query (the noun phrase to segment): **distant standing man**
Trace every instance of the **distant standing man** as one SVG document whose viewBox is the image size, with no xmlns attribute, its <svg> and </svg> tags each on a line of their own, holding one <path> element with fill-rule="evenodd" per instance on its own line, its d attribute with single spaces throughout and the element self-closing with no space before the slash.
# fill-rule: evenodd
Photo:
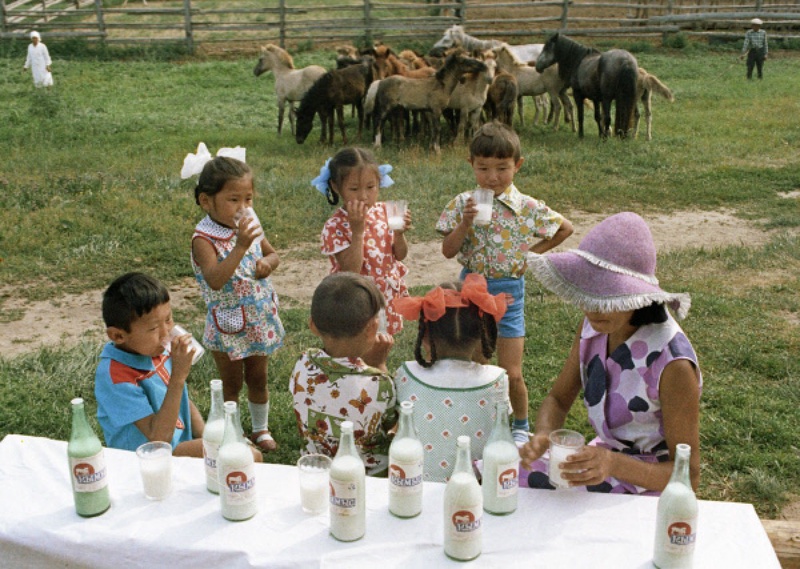
<svg viewBox="0 0 800 569">
<path fill-rule="evenodd" d="M 768 42 L 766 32 L 760 29 L 763 23 L 758 17 L 751 20 L 752 28 L 746 32 L 744 43 L 740 59 L 744 58 L 747 53 L 747 79 L 751 81 L 754 65 L 757 69 L 757 75 L 758 79 L 762 79 L 762 72 L 763 64 L 768 56 Z"/>
<path fill-rule="evenodd" d="M 36 31 L 32 31 L 30 35 L 31 43 L 28 47 L 27 58 L 23 70 L 32 69 L 34 85 L 37 87 L 49 87 L 53 85 L 53 80 L 51 72 L 51 66 L 52 62 L 47 47 L 41 41 L 40 34 Z"/>
</svg>

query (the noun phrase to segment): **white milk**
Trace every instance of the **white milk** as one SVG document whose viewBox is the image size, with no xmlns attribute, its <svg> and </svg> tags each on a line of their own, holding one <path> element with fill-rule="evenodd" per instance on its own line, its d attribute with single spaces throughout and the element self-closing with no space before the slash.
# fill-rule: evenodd
<svg viewBox="0 0 800 569">
<path fill-rule="evenodd" d="M 219 450 L 223 437 L 225 424 L 224 419 L 218 419 L 206 424 L 203 433 L 203 447 L 207 490 L 215 494 L 219 493 L 217 462 Z"/>
<path fill-rule="evenodd" d="M 403 229 L 405 225 L 405 221 L 403 216 L 392 216 L 388 218 L 388 222 L 389 228 L 396 231 Z"/>
<path fill-rule="evenodd" d="M 217 465 L 222 515 L 228 520 L 237 521 L 249 519 L 257 513 L 258 508 L 255 481 L 255 472 L 253 454 L 244 442 L 232 442 L 220 447 L 217 459 Z"/>
<path fill-rule="evenodd" d="M 549 480 L 551 484 L 557 488 L 570 488 L 569 482 L 562 477 L 562 471 L 559 467 L 559 464 L 566 461 L 567 457 L 578 452 L 579 449 L 566 448 L 561 446 L 551 445 L 550 450 L 550 455 L 548 469 Z"/>
<path fill-rule="evenodd" d="M 696 497 L 692 489 L 683 482 L 671 481 L 663 491 L 658 503 L 653 563 L 660 569 L 683 568 L 691 568 L 697 532 L 698 509 Z"/>
<path fill-rule="evenodd" d="M 492 214 L 492 204 L 476 204 L 477 213 L 474 219 L 474 223 L 478 225 L 486 225 L 490 223 Z"/>
<path fill-rule="evenodd" d="M 486 446 L 483 452 L 483 482 L 482 486 L 484 510 L 493 514 L 508 514 L 516 510 L 518 498 L 519 468 L 519 453 L 515 444 L 502 440 L 497 440 Z"/>
<path fill-rule="evenodd" d="M 140 470 L 145 494 L 149 499 L 156 500 L 162 500 L 171 492 L 172 486 L 172 473 L 171 454 L 168 449 L 158 449 L 148 454 L 148 457 L 140 462 Z"/>
<path fill-rule="evenodd" d="M 422 443 L 414 438 L 405 437 L 400 439 L 395 438 L 390 446 L 389 461 L 389 510 L 394 515 L 405 518 L 417 516 L 422 511 L 422 496 L 423 488 L 422 479 L 423 473 L 424 453 Z"/>
<path fill-rule="evenodd" d="M 446 555 L 454 559 L 464 561 L 473 559 L 480 555 L 482 548 L 482 519 L 483 509 L 481 488 L 474 476 L 470 473 L 456 472 L 449 480 L 445 490 L 444 513 L 444 548 Z"/>
<path fill-rule="evenodd" d="M 301 502 L 303 510 L 307 513 L 318 514 L 327 510 L 329 497 L 329 477 L 327 469 L 320 468 L 306 467 L 300 476 Z"/>
<path fill-rule="evenodd" d="M 330 532 L 333 537 L 341 541 L 354 541 L 363 537 L 365 533 L 365 469 L 363 461 L 358 457 L 347 455 L 341 456 L 337 455 L 331 464 L 330 475 Z"/>
</svg>

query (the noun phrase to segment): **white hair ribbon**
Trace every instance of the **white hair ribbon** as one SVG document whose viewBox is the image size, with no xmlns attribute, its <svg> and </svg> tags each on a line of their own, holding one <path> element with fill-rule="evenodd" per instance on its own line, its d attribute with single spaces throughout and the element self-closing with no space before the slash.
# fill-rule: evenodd
<svg viewBox="0 0 800 569">
<path fill-rule="evenodd" d="M 181 178 L 185 179 L 201 173 L 206 163 L 213 159 L 213 158 L 204 142 L 199 142 L 196 153 L 190 153 L 186 155 L 181 172 Z M 218 150 L 216 156 L 222 156 L 236 159 L 245 163 L 246 149 L 240 146 L 233 148 L 223 147 Z"/>
</svg>

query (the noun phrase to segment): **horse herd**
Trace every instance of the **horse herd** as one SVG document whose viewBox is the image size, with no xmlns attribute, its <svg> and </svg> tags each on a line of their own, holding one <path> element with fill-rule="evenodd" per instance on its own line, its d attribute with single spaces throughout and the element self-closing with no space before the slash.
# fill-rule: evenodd
<svg viewBox="0 0 800 569">
<path fill-rule="evenodd" d="M 651 99 L 653 92 L 673 102 L 673 94 L 658 78 L 639 67 L 634 56 L 625 50 L 613 49 L 602 53 L 557 33 L 544 44 L 510 45 L 497 40 L 481 40 L 466 34 L 461 26 L 452 26 L 424 57 L 407 49 L 396 54 L 389 46 L 379 45 L 360 51 L 348 46 L 338 48 L 337 67 L 329 71 L 317 64 L 296 70 L 288 52 L 273 44 L 264 46 L 254 72 L 256 77 L 270 70 L 274 73 L 278 112 L 278 134 L 282 132 L 285 110 L 288 103 L 291 131 L 301 145 L 312 131 L 315 116 L 320 117 L 321 141 L 333 143 L 334 121 L 338 122 L 343 144 L 348 143 L 344 117 L 344 107 L 350 105 L 358 118 L 358 135 L 360 139 L 366 122 L 371 128 L 374 145 L 379 148 L 387 128 L 397 142 L 421 133 L 427 133 L 432 150 L 439 152 L 441 133 L 441 117 L 445 116 L 455 136 L 466 140 L 483 120 L 497 119 L 513 127 L 515 109 L 520 124 L 524 126 L 523 97 L 532 96 L 536 107 L 534 123 L 548 122 L 557 131 L 562 110 L 566 121 L 583 138 L 584 104 L 591 101 L 600 138 L 637 136 L 640 117 L 638 102 L 643 104 L 647 141 L 652 139 Z M 611 102 L 615 104 L 614 126 L 611 130 Z M 575 106 L 566 94 L 570 88 Z M 577 126 L 572 114 L 577 113 Z"/>
</svg>

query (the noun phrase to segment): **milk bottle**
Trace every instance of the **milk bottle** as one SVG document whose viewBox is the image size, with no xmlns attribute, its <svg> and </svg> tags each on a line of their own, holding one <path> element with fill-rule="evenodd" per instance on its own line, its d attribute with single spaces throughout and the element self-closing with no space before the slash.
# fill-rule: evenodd
<svg viewBox="0 0 800 569">
<path fill-rule="evenodd" d="M 353 423 L 349 421 L 343 421 L 340 427 L 340 434 L 339 447 L 330 469 L 330 509 L 330 532 L 333 537 L 341 541 L 354 541 L 363 537 L 365 533 L 365 466 L 356 448 L 353 433 Z"/>
<path fill-rule="evenodd" d="M 688 444 L 677 444 L 676 455 L 673 472 L 669 482 L 659 498 L 657 509 L 656 531 L 653 562 L 660 569 L 692 567 L 692 562 L 696 538 L 698 509 L 697 500 L 691 485 L 689 472 L 691 448 Z"/>
<path fill-rule="evenodd" d="M 501 402 L 496 405 L 496 419 L 491 433 L 483 452 L 483 478 L 482 489 L 484 510 L 493 514 L 508 514 L 516 510 L 517 504 L 518 478 L 519 472 L 519 453 L 510 431 L 509 422 L 508 407 L 506 403 Z"/>
<path fill-rule="evenodd" d="M 444 499 L 444 548 L 446 555 L 456 560 L 465 561 L 478 557 L 482 549 L 482 518 L 483 508 L 481 488 L 472 470 L 470 451 L 470 438 L 466 436 L 459 436 L 457 442 L 457 456 L 453 473 L 446 485 Z"/>
<path fill-rule="evenodd" d="M 109 509 L 110 501 L 107 477 L 107 469 L 102 445 L 89 423 L 85 411 L 83 398 L 78 397 L 71 400 L 72 410 L 72 427 L 67 449 L 71 480 L 76 511 L 80 516 L 89 517 L 100 515 Z"/>
<path fill-rule="evenodd" d="M 417 516 L 421 511 L 423 486 L 422 482 L 424 457 L 422 444 L 418 437 L 413 420 L 413 403 L 409 401 L 402 401 L 398 429 L 389 449 L 389 511 L 396 516 L 406 518 Z"/>
<path fill-rule="evenodd" d="M 255 484 L 255 474 L 254 459 L 251 451 L 239 436 L 235 419 L 238 406 L 236 402 L 229 401 L 224 403 L 225 421 L 225 429 L 217 460 L 218 481 L 222 515 L 227 519 L 233 521 L 239 521 L 249 519 L 257 513 L 257 496 Z"/>
<path fill-rule="evenodd" d="M 203 434 L 203 449 L 207 490 L 215 494 L 219 493 L 217 462 L 219 450 L 224 435 L 225 419 L 223 408 L 224 403 L 222 389 L 222 382 L 219 378 L 210 381 L 211 391 L 211 406 Z"/>
</svg>

